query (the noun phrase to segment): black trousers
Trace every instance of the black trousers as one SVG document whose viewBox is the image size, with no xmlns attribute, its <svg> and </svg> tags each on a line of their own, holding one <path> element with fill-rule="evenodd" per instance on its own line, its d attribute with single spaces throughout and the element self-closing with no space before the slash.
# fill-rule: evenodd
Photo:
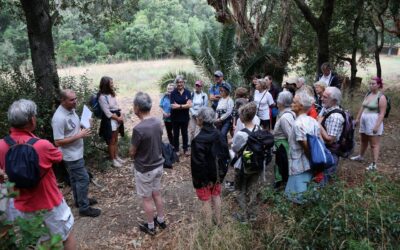
<svg viewBox="0 0 400 250">
<path fill-rule="evenodd" d="M 174 145 L 173 134 L 173 129 L 172 122 L 168 121 L 164 121 L 165 126 L 169 142 L 172 145 Z"/>
<path fill-rule="evenodd" d="M 188 150 L 188 125 L 189 121 L 173 121 L 172 123 L 173 131 L 173 135 L 174 141 L 173 145 L 176 152 L 180 151 L 179 150 L 179 135 L 181 132 L 183 145 L 183 150 L 186 151 Z"/>
</svg>

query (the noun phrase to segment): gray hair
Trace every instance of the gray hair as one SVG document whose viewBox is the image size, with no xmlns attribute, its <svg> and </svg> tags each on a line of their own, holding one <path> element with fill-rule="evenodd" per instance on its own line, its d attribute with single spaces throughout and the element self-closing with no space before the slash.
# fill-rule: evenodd
<svg viewBox="0 0 400 250">
<path fill-rule="evenodd" d="M 213 109 L 209 107 L 201 107 L 199 111 L 197 117 L 198 119 L 203 121 L 205 123 L 213 124 L 215 121 L 215 113 Z"/>
<path fill-rule="evenodd" d="M 284 105 L 284 107 L 290 107 L 293 101 L 293 94 L 288 91 L 284 91 L 280 92 L 277 99 L 277 103 Z"/>
<path fill-rule="evenodd" d="M 315 88 L 316 87 L 319 86 L 323 88 L 324 90 L 329 86 L 323 81 L 318 81 L 313 84 Z"/>
<path fill-rule="evenodd" d="M 314 98 L 309 95 L 308 95 L 306 91 L 302 91 L 298 93 L 296 93 L 296 96 L 298 96 L 300 104 L 302 105 L 305 110 L 306 110 L 310 109 L 314 102 L 315 102 Z"/>
<path fill-rule="evenodd" d="M 66 98 L 67 100 L 68 94 L 72 93 L 76 93 L 72 90 L 70 89 L 65 89 L 61 90 L 59 94 L 61 102 L 62 100 L 63 102 Z"/>
<path fill-rule="evenodd" d="M 321 69 L 320 67 L 321 71 L 325 68 L 331 70 L 332 68 L 330 63 L 329 62 L 325 62 L 321 65 Z"/>
<path fill-rule="evenodd" d="M 151 110 L 152 106 L 152 101 L 150 97 L 147 93 L 142 92 L 138 92 L 135 96 L 135 97 L 133 101 L 134 106 L 138 108 L 140 112 L 148 112 Z"/>
<path fill-rule="evenodd" d="M 22 128 L 26 126 L 30 121 L 33 117 L 37 115 L 37 106 L 33 101 L 25 99 L 19 99 L 21 100 L 14 101 L 8 110 L 8 120 L 11 126 L 17 128 Z"/>
<path fill-rule="evenodd" d="M 176 85 L 178 81 L 183 81 L 185 84 L 186 82 L 183 76 L 181 75 L 177 75 L 174 81 L 175 86 Z"/>
<path fill-rule="evenodd" d="M 339 105 L 340 105 L 342 99 L 342 95 L 340 89 L 339 89 L 336 87 L 328 87 L 324 90 L 328 93 L 329 93 L 329 97 L 334 100 L 336 100 L 336 104 Z"/>
<path fill-rule="evenodd" d="M 259 79 L 257 80 L 260 85 L 262 89 L 266 89 L 267 85 L 267 81 L 264 79 Z"/>
<path fill-rule="evenodd" d="M 300 83 L 304 85 L 306 81 L 304 77 L 300 77 L 297 79 L 298 83 Z"/>
</svg>

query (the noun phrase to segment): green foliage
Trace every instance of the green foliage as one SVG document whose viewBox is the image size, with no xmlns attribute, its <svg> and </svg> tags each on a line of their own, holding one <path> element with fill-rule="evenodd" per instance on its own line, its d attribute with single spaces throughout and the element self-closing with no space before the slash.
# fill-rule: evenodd
<svg viewBox="0 0 400 250">
<path fill-rule="evenodd" d="M 175 78 L 179 75 L 183 76 L 186 81 L 185 86 L 185 88 L 191 91 L 194 87 L 194 84 L 196 80 L 203 80 L 198 74 L 191 72 L 181 71 L 177 71 L 179 72 L 170 72 L 164 75 L 163 75 L 158 84 L 159 84 L 160 92 L 165 94 L 168 84 L 173 83 L 174 83 Z"/>
<path fill-rule="evenodd" d="M 394 248 L 400 244 L 400 213 L 398 209 L 400 202 L 400 184 L 394 180 L 389 180 L 385 177 L 374 174 L 370 174 L 361 186 L 348 188 L 341 181 L 317 191 L 310 191 L 306 196 L 308 202 L 302 206 L 294 206 L 281 195 L 269 190 L 264 193 L 265 199 L 272 208 L 271 212 L 279 215 L 283 230 L 280 235 L 264 234 L 266 246 L 273 242 L 279 248 L 300 248 L 323 249 L 349 248 L 351 249 Z"/>
<path fill-rule="evenodd" d="M 51 235 L 50 240 L 42 244 L 37 245 L 39 238 L 49 234 L 48 228 L 44 226 L 43 212 L 36 213 L 28 218 L 17 217 L 15 221 L 11 222 L 7 221 L 2 218 L 2 211 L 0 211 L 0 250 L 19 249 L 26 249 L 31 248 L 36 246 L 40 249 L 62 249 L 62 239 L 60 235 Z M 16 197 L 17 193 L 10 191 L 14 185 L 13 183 L 6 182 L 4 187 L 9 191 L 5 194 L 1 193 L 0 196 L 0 201 L 11 198 Z"/>
</svg>

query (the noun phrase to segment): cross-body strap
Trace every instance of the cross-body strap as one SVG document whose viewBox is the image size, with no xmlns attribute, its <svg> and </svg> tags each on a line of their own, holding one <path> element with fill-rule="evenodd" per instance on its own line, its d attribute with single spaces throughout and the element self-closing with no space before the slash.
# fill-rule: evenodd
<svg viewBox="0 0 400 250">
<path fill-rule="evenodd" d="M 258 114 L 260 108 L 261 102 L 264 97 L 268 91 L 269 90 L 265 90 L 264 94 L 263 95 L 260 100 L 258 105 L 256 114 Z"/>
</svg>

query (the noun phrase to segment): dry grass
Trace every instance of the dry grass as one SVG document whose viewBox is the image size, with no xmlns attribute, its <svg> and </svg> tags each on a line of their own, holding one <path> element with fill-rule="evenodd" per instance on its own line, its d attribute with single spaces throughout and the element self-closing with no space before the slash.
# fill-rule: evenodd
<svg viewBox="0 0 400 250">
<path fill-rule="evenodd" d="M 140 61 L 131 61 L 114 64 L 95 64 L 76 67 L 71 67 L 63 69 L 59 69 L 58 72 L 61 77 L 68 76 L 75 76 L 77 77 L 84 74 L 89 78 L 93 80 L 93 86 L 97 86 L 102 76 L 106 75 L 112 77 L 118 88 L 118 96 L 123 97 L 132 96 L 134 92 L 141 90 L 149 92 L 159 91 L 157 86 L 155 83 L 166 73 L 180 70 L 192 72 L 197 70 L 196 69 L 193 63 L 190 59 L 168 59 L 166 60 Z"/>
</svg>

